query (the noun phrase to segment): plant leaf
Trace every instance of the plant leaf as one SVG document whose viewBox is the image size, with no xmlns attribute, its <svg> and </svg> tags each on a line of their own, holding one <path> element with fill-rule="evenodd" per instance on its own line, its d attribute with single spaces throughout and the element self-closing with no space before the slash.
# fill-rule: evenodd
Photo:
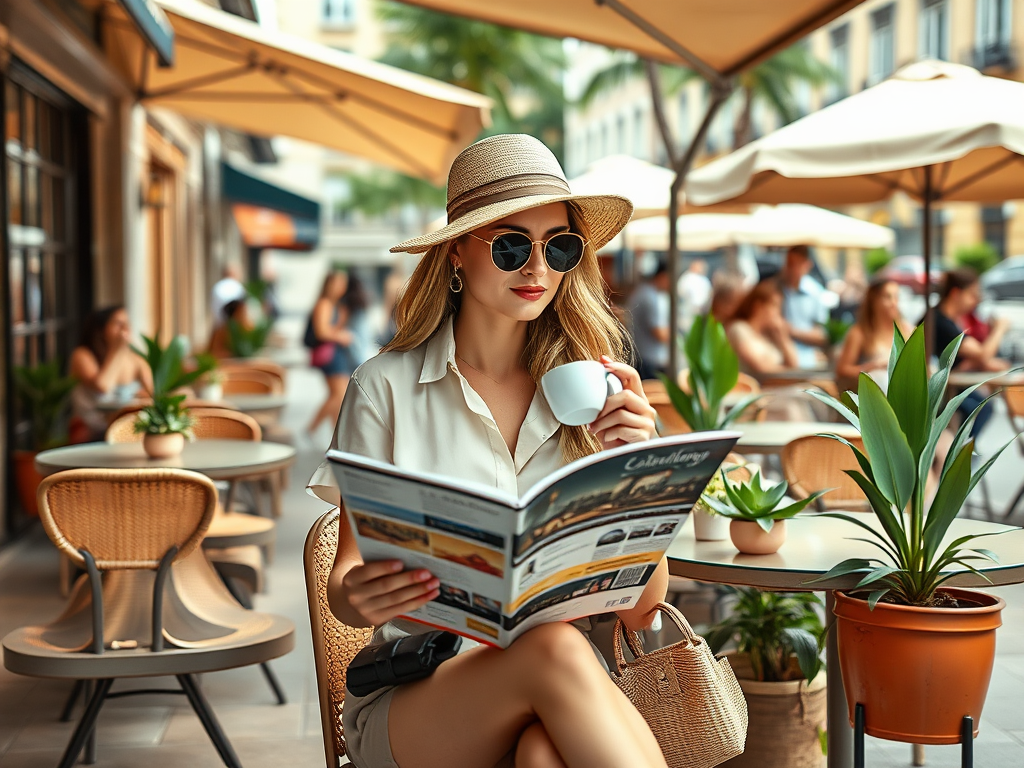
<svg viewBox="0 0 1024 768">
<path fill-rule="evenodd" d="M 978 470 L 973 473 L 968 490 L 968 496 L 980 481 L 987 473 L 995 462 L 1006 448 L 1020 437 L 1020 432 L 999 448 Z"/>
<path fill-rule="evenodd" d="M 809 505 L 825 494 L 834 489 L 824 489 L 812 493 L 806 498 L 795 502 L 781 509 L 777 509 L 773 510 L 772 515 L 774 519 L 778 520 L 791 518 L 798 514 Z"/>
<path fill-rule="evenodd" d="M 890 350 L 890 354 L 887 369 L 887 377 L 891 380 L 895 366 L 905 345 L 905 338 L 903 335 L 898 323 L 894 322 L 893 325 L 894 330 L 893 339 L 893 345 Z"/>
<path fill-rule="evenodd" d="M 872 570 L 871 560 L 860 558 L 852 558 L 841 562 L 820 577 L 804 582 L 806 584 L 813 584 L 829 580 L 854 573 L 866 573 Z M 837 515 L 831 515 L 835 517 L 840 517 Z"/>
<path fill-rule="evenodd" d="M 780 634 L 785 643 L 789 645 L 796 657 L 802 673 L 808 681 L 813 680 L 821 668 L 817 638 L 810 632 L 804 629 L 788 627 L 781 630 Z"/>
<path fill-rule="evenodd" d="M 863 473 L 868 480 L 874 483 L 873 473 L 869 459 L 850 441 L 836 434 L 824 433 L 818 433 L 816 436 L 835 440 L 847 446 L 854 454 L 861 468 Z"/>
<path fill-rule="evenodd" d="M 871 592 L 868 598 L 868 604 L 869 610 L 874 610 L 875 607 L 880 599 L 890 592 L 890 588 Z"/>
<path fill-rule="evenodd" d="M 803 391 L 807 394 L 817 399 L 835 410 L 843 416 L 856 429 L 861 430 L 860 417 L 841 402 L 828 394 L 817 390 L 808 389 Z"/>
<path fill-rule="evenodd" d="M 923 536 L 925 548 L 924 566 L 929 565 L 950 525 L 962 507 L 970 486 L 971 474 L 971 455 L 973 451 L 973 441 L 969 441 L 955 458 L 948 470 L 943 472 L 935 497 L 930 506 L 923 528 Z"/>
<path fill-rule="evenodd" d="M 929 401 L 927 363 L 925 356 L 924 323 L 913 332 L 903 348 L 889 378 L 886 396 L 889 405 L 895 414 L 901 429 L 905 436 L 915 463 L 924 447 L 929 435 L 930 413 L 921 406 Z"/>
<path fill-rule="evenodd" d="M 765 395 L 758 393 L 746 396 L 736 403 L 722 419 L 720 423 L 716 425 L 716 429 L 724 429 L 743 414 L 748 408 Z"/>
<path fill-rule="evenodd" d="M 700 422 L 697 413 L 698 409 L 694 405 L 693 396 L 685 392 L 667 375 L 660 373 L 659 378 L 663 383 L 672 404 L 675 409 L 692 430 L 697 431 L 702 430 L 703 426 Z"/>
<path fill-rule="evenodd" d="M 859 589 L 883 578 L 902 569 L 894 566 L 882 566 L 867 573 L 855 587 L 854 589 Z"/>
<path fill-rule="evenodd" d="M 894 513 L 890 502 L 883 497 L 875 485 L 870 482 L 861 474 L 852 470 L 845 470 L 846 474 L 854 480 L 865 494 L 876 516 L 883 528 L 885 534 L 899 552 L 904 566 L 910 562 L 910 550 L 908 538 L 899 513 Z M 845 518 L 860 524 L 877 535 L 877 531 L 851 518 Z"/>
<path fill-rule="evenodd" d="M 771 531 L 774 525 L 775 519 L 768 517 L 759 517 L 754 521 L 767 533 Z"/>
<path fill-rule="evenodd" d="M 883 496 L 893 502 L 899 511 L 905 510 L 917 483 L 917 466 L 912 452 L 895 413 L 877 383 L 866 374 L 862 373 L 859 379 L 859 392 L 861 431 L 867 453 L 871 460 L 876 485 Z"/>
<path fill-rule="evenodd" d="M 945 393 L 949 375 L 964 335 L 960 334 L 949 343 L 941 354 L 938 368 L 930 378 L 928 383 L 929 413 L 930 419 L 934 419 L 940 408 Z"/>
</svg>

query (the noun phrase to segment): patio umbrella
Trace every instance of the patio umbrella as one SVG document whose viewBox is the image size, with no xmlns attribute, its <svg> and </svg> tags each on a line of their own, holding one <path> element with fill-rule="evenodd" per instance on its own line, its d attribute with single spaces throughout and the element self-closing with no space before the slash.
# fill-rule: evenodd
<svg viewBox="0 0 1024 768">
<path fill-rule="evenodd" d="M 896 237 L 892 229 L 814 206 L 798 204 L 785 204 L 774 206 L 758 206 L 751 214 L 699 213 L 683 215 L 678 220 L 678 235 L 684 250 L 707 250 L 745 243 L 764 246 L 787 246 L 800 244 L 837 248 L 863 248 L 892 247 Z M 668 220 L 664 217 L 656 217 L 629 223 L 624 231 L 626 246 L 643 250 L 666 250 L 668 243 Z"/>
<path fill-rule="evenodd" d="M 1024 83 L 983 76 L 972 68 L 944 62 L 924 61 L 906 66 L 886 81 L 807 116 L 691 173 L 686 184 L 688 200 L 695 205 L 713 204 L 728 200 L 754 203 L 799 202 L 841 205 L 881 201 L 901 190 L 924 205 L 923 250 L 926 280 L 930 282 L 932 205 L 942 201 L 999 201 L 1024 197 Z M 930 307 L 925 322 L 931 325 Z"/>
<path fill-rule="evenodd" d="M 174 66 L 158 67 L 155 55 L 118 3 L 103 4 L 101 18 L 103 42 L 113 63 L 129 81 L 139 101 L 148 106 L 162 106 L 181 114 L 257 135 L 281 135 L 310 141 L 382 164 L 409 175 L 443 184 L 453 158 L 489 123 L 490 100 L 478 94 L 300 38 L 267 29 L 194 0 L 154 0 L 164 10 L 175 34 Z"/>
<path fill-rule="evenodd" d="M 731 77 L 755 65 L 860 4 L 861 0 L 697 0 L 561 0 L 400 0 L 408 4 L 560 38 L 571 38 L 632 51 L 643 58 L 687 66 L 700 74 L 711 86 L 711 101 L 702 122 L 682 157 L 677 157 L 676 144 L 665 135 L 665 146 L 675 177 L 668 200 L 669 234 L 668 262 L 670 281 L 678 280 L 678 250 L 675 227 L 682 184 L 719 108 L 732 92 Z M 679 369 L 679 350 L 676 344 L 670 344 L 670 369 Z M 671 303 L 671 327 L 677 327 L 677 307 Z"/>
<path fill-rule="evenodd" d="M 586 195 L 615 193 L 627 197 L 634 205 L 633 219 L 655 216 L 664 216 L 667 212 L 671 190 L 676 174 L 671 170 L 628 155 L 614 155 L 597 160 L 588 167 L 587 172 L 568 181 L 573 193 Z"/>
</svg>

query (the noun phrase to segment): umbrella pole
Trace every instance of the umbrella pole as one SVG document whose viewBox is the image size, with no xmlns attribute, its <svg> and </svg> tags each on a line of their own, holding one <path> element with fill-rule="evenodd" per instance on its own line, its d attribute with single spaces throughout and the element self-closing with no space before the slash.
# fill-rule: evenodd
<svg viewBox="0 0 1024 768">
<path fill-rule="evenodd" d="M 932 228 L 933 166 L 924 166 L 923 215 L 923 234 L 924 292 L 926 304 L 924 318 L 926 360 L 930 361 L 934 351 L 934 324 L 933 309 L 931 305 L 931 271 L 932 249 Z"/>
</svg>

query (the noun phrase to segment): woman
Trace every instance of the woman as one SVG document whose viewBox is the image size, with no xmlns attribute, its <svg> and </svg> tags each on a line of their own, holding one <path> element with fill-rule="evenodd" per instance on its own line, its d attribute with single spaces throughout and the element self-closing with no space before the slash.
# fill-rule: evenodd
<svg viewBox="0 0 1024 768">
<path fill-rule="evenodd" d="M 354 367 L 349 348 L 356 337 L 347 326 L 350 311 L 343 301 L 349 290 L 349 277 L 344 271 L 331 270 L 325 278 L 320 295 L 315 304 L 311 316 L 312 329 L 320 346 L 314 349 L 311 362 L 324 373 L 329 394 L 306 429 L 312 437 L 325 420 L 336 421 Z"/>
<path fill-rule="evenodd" d="M 213 329 L 207 351 L 211 355 L 219 360 L 232 358 L 236 356 L 231 347 L 231 329 L 233 325 L 240 327 L 245 330 L 251 330 L 254 326 L 248 312 L 248 307 L 245 299 L 236 299 L 225 304 L 222 309 L 220 322 Z"/>
<path fill-rule="evenodd" d="M 770 374 L 798 367 L 797 351 L 788 331 L 788 326 L 782 314 L 783 297 L 777 283 L 771 280 L 763 280 L 754 286 L 737 308 L 727 329 L 728 338 L 739 359 L 742 369 L 753 374 Z"/>
<path fill-rule="evenodd" d="M 887 367 L 894 336 L 894 327 L 898 326 L 905 339 L 913 331 L 913 327 L 902 318 L 899 307 L 899 285 L 892 280 L 881 280 L 870 284 L 861 304 L 857 322 L 849 329 L 836 365 L 837 383 L 841 391 L 857 391 L 859 373 L 865 372 L 874 377 L 884 376 Z"/>
<path fill-rule="evenodd" d="M 114 306 L 94 311 L 86 318 L 78 346 L 72 351 L 68 371 L 78 382 L 71 394 L 72 419 L 69 431 L 71 442 L 87 442 L 103 439 L 108 423 L 107 415 L 98 407 L 101 401 L 129 402 L 142 389 L 148 392 L 152 389 L 151 373 L 144 359 L 131 350 L 131 330 L 127 313 L 123 306 Z"/>
<path fill-rule="evenodd" d="M 633 206 L 622 197 L 572 195 L 557 159 L 533 137 L 498 135 L 472 145 L 455 160 L 448 180 L 448 226 L 395 247 L 392 251 L 425 252 L 396 308 L 398 332 L 386 349 L 354 373 L 337 426 L 334 446 L 413 469 L 442 473 L 519 493 L 569 460 L 654 435 L 654 412 L 643 396 L 637 371 L 613 360 L 622 356 L 624 334 L 605 301 L 595 252 L 626 224 Z M 361 768 L 490 768 L 498 766 L 578 768 L 665 767 L 665 761 L 646 722 L 611 680 L 585 636 L 570 623 L 549 623 L 530 630 L 505 650 L 470 646 L 424 680 L 345 700 L 344 725 L 352 762 Z M 379 627 L 375 641 L 426 631 L 422 625 L 392 619 L 437 597 L 440 581 L 424 570 L 401 572 L 400 561 L 362 563 L 349 536 L 340 541 L 328 592 L 333 612 L 347 625 Z M 599 358 L 625 385 L 588 428 L 558 425 L 536 383 L 548 369 L 573 360 Z M 631 629 L 650 625 L 654 604 L 665 596 L 668 570 L 663 562 L 633 609 L 619 612 Z M 329 470 L 322 466 L 309 485 L 324 500 L 341 501 Z"/>
</svg>

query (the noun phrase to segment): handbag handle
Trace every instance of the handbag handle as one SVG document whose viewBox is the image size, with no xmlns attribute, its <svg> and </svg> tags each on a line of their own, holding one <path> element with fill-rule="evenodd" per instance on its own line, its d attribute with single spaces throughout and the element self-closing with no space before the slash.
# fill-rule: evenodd
<svg viewBox="0 0 1024 768">
<path fill-rule="evenodd" d="M 617 618 L 613 635 L 613 647 L 616 665 L 620 675 L 626 664 L 622 649 L 622 638 L 625 637 L 628 646 L 634 658 L 638 659 L 645 655 L 638 632 L 627 630 L 621 618 Z M 669 603 L 659 602 L 655 607 L 659 612 L 668 616 L 679 630 L 687 644 L 691 646 L 701 643 L 703 639 L 695 633 L 681 612 Z"/>
</svg>

